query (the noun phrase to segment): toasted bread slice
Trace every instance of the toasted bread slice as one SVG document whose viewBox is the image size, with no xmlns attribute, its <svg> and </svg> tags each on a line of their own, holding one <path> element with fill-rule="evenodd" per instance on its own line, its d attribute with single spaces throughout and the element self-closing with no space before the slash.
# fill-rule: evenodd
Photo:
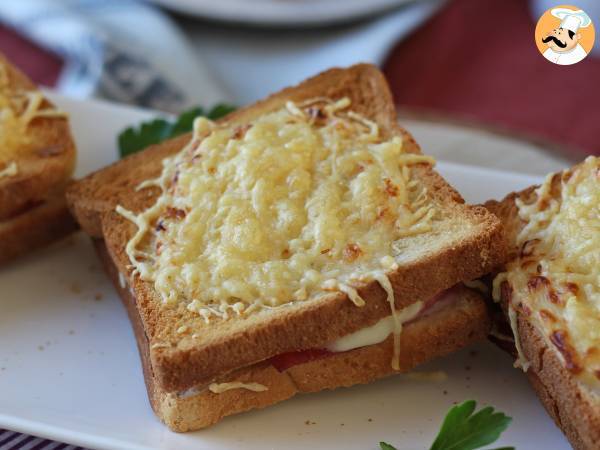
<svg viewBox="0 0 600 450">
<path fill-rule="evenodd" d="M 125 248 L 137 228 L 116 211 L 117 204 L 133 212 L 142 211 L 154 202 L 158 194 L 158 189 L 135 189 L 141 182 L 160 174 L 163 158 L 178 152 L 191 138 L 187 135 L 150 148 L 90 175 L 69 188 L 67 196 L 71 208 L 82 227 L 93 237 L 104 239 L 114 263 L 133 291 L 145 333 L 150 343 L 150 362 L 155 383 L 163 392 L 179 392 L 285 352 L 317 348 L 340 337 L 371 325 L 390 314 L 386 293 L 377 282 L 366 283 L 357 291 L 367 304 L 359 309 L 340 291 L 316 301 L 294 303 L 288 307 L 224 321 L 205 322 L 202 318 L 182 307 L 171 308 L 163 306 L 152 285 L 133 275 Z M 439 207 L 444 218 L 430 234 L 406 238 L 402 260 L 396 270 L 388 275 L 395 295 L 395 308 L 401 309 L 417 301 L 424 301 L 461 281 L 475 278 L 489 271 L 503 261 L 505 254 L 502 228 L 497 218 L 483 208 L 464 205 L 462 198 L 426 163 L 412 168 L 427 188 L 433 202 Z M 332 69 L 228 116 L 220 122 L 232 127 L 243 125 L 269 112 L 280 109 L 290 100 L 298 102 L 317 97 L 350 98 L 353 111 L 376 123 L 384 138 L 401 137 L 405 149 L 412 153 L 421 152 L 413 138 L 397 124 L 393 101 L 384 77 L 373 65 L 359 65 L 346 69 Z M 193 329 L 194 333 L 178 333 L 182 329 Z M 486 326 L 483 314 L 480 326 Z"/>
<path fill-rule="evenodd" d="M 0 236 L 0 264 L 33 249 L 45 245 L 75 230 L 78 226 L 69 213 L 64 194 L 75 164 L 75 147 L 65 114 L 58 111 L 53 106 L 22 73 L 15 68 L 0 54 Z"/>
<path fill-rule="evenodd" d="M 537 283 L 527 283 L 527 287 L 513 284 L 502 276 L 496 283 L 500 287 L 501 305 L 505 314 L 505 320 L 509 322 L 509 308 L 511 304 L 516 314 L 512 327 L 516 330 L 515 341 L 522 351 L 519 356 L 513 345 L 514 353 L 522 364 L 528 365 L 526 373 L 531 383 L 549 414 L 565 434 L 575 449 L 582 450 L 597 449 L 600 441 L 600 397 L 596 389 L 581 380 L 582 367 L 577 355 L 571 354 L 573 342 L 567 333 L 564 341 L 549 338 L 536 321 L 537 315 L 544 315 L 551 320 L 561 320 L 560 316 L 552 319 L 554 313 L 533 307 L 528 300 L 535 292 Z M 514 264 L 518 261 L 525 262 L 525 258 L 533 256 L 532 265 L 539 264 L 535 251 L 523 244 L 518 246 L 518 236 L 527 224 L 519 215 L 518 201 L 528 205 L 534 204 L 541 198 L 537 190 L 540 186 L 533 186 L 520 192 L 511 193 L 500 202 L 490 201 L 484 205 L 504 222 L 509 248 L 509 269 L 515 271 Z M 560 204 L 563 184 L 580 165 L 572 169 L 548 178 L 548 189 L 544 195 Z M 558 303 L 564 293 L 554 284 L 552 272 L 544 275 L 540 273 L 535 276 L 536 280 L 550 280 L 552 287 L 549 292 L 558 293 Z M 556 331 L 560 328 L 557 321 L 554 326 Z M 570 234 L 579 232 L 571 229 Z M 548 221 L 556 220 L 549 216 Z"/>
<path fill-rule="evenodd" d="M 219 394 L 209 391 L 207 383 L 195 386 L 186 393 L 180 394 L 165 391 L 155 376 L 150 356 L 151 348 L 133 292 L 122 283 L 122 276 L 117 269 L 103 241 L 95 238 L 94 246 L 126 309 L 133 327 L 142 363 L 144 377 L 151 406 L 159 418 L 171 429 L 178 432 L 185 432 L 199 429 L 212 425 L 227 416 L 255 409 L 263 408 L 300 394 L 372 382 L 377 379 L 397 373 L 389 366 L 393 343 L 391 337 L 379 344 L 325 356 L 296 364 L 279 364 L 274 360 L 263 361 L 234 371 L 216 379 L 216 383 L 227 382 L 259 383 L 266 387 L 267 391 L 255 392 L 244 389 L 233 389 Z M 407 372 L 416 366 L 435 357 L 443 356 L 485 337 L 490 325 L 485 305 L 478 293 L 463 286 L 459 286 L 451 292 L 454 297 L 446 306 L 421 319 L 406 325 L 402 335 L 402 348 L 400 360 L 400 372 Z"/>
<path fill-rule="evenodd" d="M 21 129 L 2 129 L 3 136 L 0 140 L 3 146 L 0 156 L 0 172 L 13 165 L 14 169 L 4 176 L 0 177 L 0 220 L 12 217 L 34 204 L 44 200 L 49 194 L 65 188 L 74 169 L 76 154 L 67 119 L 64 114 L 58 115 L 47 114 L 54 111 L 54 106 L 46 99 L 42 97 L 31 120 Z M 40 93 L 35 86 L 27 77 L 14 67 L 0 54 L 0 106 L 12 107 L 13 113 L 19 115 L 25 111 Z M 2 127 L 10 126 L 5 118 Z M 11 139 L 4 143 L 3 139 Z"/>
<path fill-rule="evenodd" d="M 63 192 L 59 193 L 11 219 L 0 221 L 0 264 L 4 263 L 37 248 L 42 247 L 75 231 L 78 227 L 77 223 L 69 212 Z"/>
</svg>

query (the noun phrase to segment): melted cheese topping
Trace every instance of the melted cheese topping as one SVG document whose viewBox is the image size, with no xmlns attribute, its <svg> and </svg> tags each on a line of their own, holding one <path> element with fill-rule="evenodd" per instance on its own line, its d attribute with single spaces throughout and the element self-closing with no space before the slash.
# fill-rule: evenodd
<svg viewBox="0 0 600 450">
<path fill-rule="evenodd" d="M 44 102 L 44 96 L 38 91 L 15 90 L 11 85 L 7 68 L 0 62 L 0 178 L 14 176 L 19 172 L 15 161 L 21 152 L 31 144 L 31 138 L 27 132 L 30 122 L 37 117 L 66 117 L 65 113 L 52 108 L 41 109 Z"/>
<path fill-rule="evenodd" d="M 213 393 L 220 394 L 229 390 L 236 389 L 244 389 L 249 390 L 255 392 L 263 392 L 268 390 L 267 387 L 259 383 L 251 382 L 253 383 L 231 382 L 227 382 L 223 383 L 213 383 L 209 385 L 209 390 Z"/>
<path fill-rule="evenodd" d="M 153 206 L 137 216 L 118 205 L 117 211 L 138 225 L 138 230 L 125 248 L 137 275 L 152 283 L 164 303 L 182 302 L 207 320 L 214 316 L 225 318 L 262 309 L 282 307 L 334 291 L 344 292 L 359 306 L 364 303 L 355 287 L 384 273 L 394 254 L 393 244 L 404 237 L 429 231 L 436 212 L 421 184 L 413 178 L 410 166 L 419 163 L 434 163 L 431 157 L 404 152 L 401 137 L 383 140 L 376 124 L 348 110 L 349 99 L 334 101 L 318 99 L 297 105 L 290 101 L 284 108 L 267 114 L 242 127 L 220 126 L 203 118 L 196 119 L 192 141 L 175 156 L 164 160 L 161 178 L 142 183 L 140 187 L 159 186 L 163 192 Z"/>
<path fill-rule="evenodd" d="M 535 201 L 528 203 L 518 200 L 519 217 L 526 223 L 516 239 L 521 255 L 508 265 L 507 272 L 499 275 L 494 282 L 494 297 L 500 299 L 500 284 L 506 280 L 518 294 L 509 306 L 509 317 L 512 310 L 511 324 L 518 344 L 516 325 L 516 311 L 527 316 L 542 332 L 550 344 L 559 351 L 567 368 L 581 379 L 596 388 L 600 388 L 600 158 L 588 157 L 580 166 L 557 175 L 549 175 L 535 193 Z M 556 193 L 556 184 L 560 185 L 560 193 Z"/>
</svg>

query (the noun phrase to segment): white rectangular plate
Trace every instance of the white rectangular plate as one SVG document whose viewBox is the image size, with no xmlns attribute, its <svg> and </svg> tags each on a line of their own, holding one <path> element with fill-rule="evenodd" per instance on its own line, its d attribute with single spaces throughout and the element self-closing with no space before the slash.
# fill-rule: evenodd
<svg viewBox="0 0 600 450">
<path fill-rule="evenodd" d="M 432 442 L 446 411 L 455 402 L 474 398 L 482 405 L 493 405 L 514 418 L 512 425 L 495 446 L 514 445 L 520 450 L 545 448 L 568 449 L 566 440 L 548 417 L 521 372 L 512 368 L 512 360 L 490 344 L 484 343 L 422 367 L 419 371 L 443 370 L 449 375 L 445 382 L 418 381 L 396 376 L 368 385 L 297 397 L 269 408 L 232 417 L 205 431 L 183 434 L 172 433 L 156 419 L 149 406 L 134 338 L 123 307 L 101 268 L 86 237 L 80 233 L 35 255 L 30 256 L 0 270 L 0 427 L 94 448 L 119 449 L 300 449 L 313 448 L 376 449 L 380 440 L 394 444 L 399 449 L 426 448 Z M 56 97 L 55 102 L 70 113 L 79 150 L 78 177 L 116 160 L 115 137 L 123 127 L 151 117 L 153 113 L 96 102 L 78 102 Z M 501 197 L 507 192 L 525 187 L 540 180 L 533 177 L 441 163 L 438 170 L 472 202 Z"/>
</svg>

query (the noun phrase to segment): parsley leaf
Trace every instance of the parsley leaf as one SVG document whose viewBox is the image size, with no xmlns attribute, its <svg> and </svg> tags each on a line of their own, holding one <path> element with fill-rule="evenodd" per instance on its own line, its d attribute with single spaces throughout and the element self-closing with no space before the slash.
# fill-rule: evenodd
<svg viewBox="0 0 600 450">
<path fill-rule="evenodd" d="M 204 116 L 212 120 L 218 119 L 226 115 L 235 110 L 234 106 L 223 104 L 218 104 L 208 111 L 200 107 L 193 108 L 184 112 L 173 122 L 163 119 L 156 119 L 146 122 L 141 123 L 138 127 L 130 127 L 121 132 L 118 137 L 118 143 L 119 153 L 121 158 L 140 151 L 151 145 L 162 142 L 170 138 L 178 136 L 192 130 L 194 119 L 199 116 Z"/>
<path fill-rule="evenodd" d="M 469 400 L 455 406 L 448 411 L 437 437 L 429 450 L 474 450 L 495 442 L 511 423 L 512 419 L 501 412 L 495 412 L 493 407 L 489 406 L 475 412 L 476 404 L 475 400 Z M 397 450 L 393 446 L 384 442 L 380 442 L 380 450 Z M 501 447 L 493 450 L 515 450 L 514 447 Z"/>
<path fill-rule="evenodd" d="M 459 405 L 452 407 L 447 414 L 439 433 L 430 450 L 471 450 L 480 448 L 496 441 L 509 425 L 512 419 L 501 412 L 495 412 L 493 407 L 489 406 L 482 409 L 475 413 L 476 403 L 474 400 L 468 400 Z"/>
</svg>

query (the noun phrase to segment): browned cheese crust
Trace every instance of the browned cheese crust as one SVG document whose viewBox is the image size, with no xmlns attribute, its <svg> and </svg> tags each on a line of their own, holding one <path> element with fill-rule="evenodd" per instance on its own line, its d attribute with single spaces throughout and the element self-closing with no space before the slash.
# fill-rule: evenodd
<svg viewBox="0 0 600 450">
<path fill-rule="evenodd" d="M 145 332 L 151 342 L 150 355 L 156 383 L 166 392 L 182 391 L 201 382 L 285 352 L 319 347 L 339 337 L 373 324 L 391 312 L 385 293 L 376 281 L 357 289 L 367 304 L 359 309 L 340 293 L 314 301 L 303 302 L 277 311 L 266 311 L 233 320 L 212 322 L 208 326 L 197 314 L 189 312 L 182 304 L 172 308 L 162 306 L 151 284 L 134 277 L 132 284 Z M 425 300 L 460 281 L 473 279 L 491 270 L 504 261 L 505 251 L 502 227 L 498 219 L 483 208 L 464 205 L 461 196 L 427 165 L 420 165 L 413 169 L 427 186 L 432 199 L 451 219 L 443 234 L 431 238 L 441 242 L 437 251 L 420 252 L 421 244 L 414 244 L 416 258 L 400 267 L 390 278 L 396 296 L 396 308 L 402 308 L 416 301 Z M 183 136 L 134 155 L 87 177 L 70 188 L 67 194 L 69 204 L 80 224 L 93 237 L 104 238 L 113 260 L 121 273 L 128 274 L 130 262 L 124 248 L 135 230 L 135 225 L 114 212 L 116 204 L 137 213 L 152 204 L 159 192 L 152 189 L 134 190 L 141 181 L 157 176 L 161 170 L 161 159 L 179 150 L 188 142 L 190 136 Z M 322 96 L 334 98 L 350 97 L 352 109 L 377 123 L 385 136 L 403 135 L 405 148 L 413 152 L 420 151 L 413 138 L 397 124 L 392 98 L 382 74 L 372 65 L 358 65 L 347 69 L 332 69 L 249 107 L 240 110 L 223 119 L 225 123 L 238 124 L 245 123 L 266 112 L 280 108 L 288 100 L 300 100 Z M 190 325 L 197 336 L 180 335 L 175 332 L 180 324 Z"/>
<path fill-rule="evenodd" d="M 254 409 L 263 408 L 299 394 L 350 386 L 369 382 L 398 372 L 393 371 L 390 364 L 393 344 L 390 338 L 380 344 L 364 347 L 293 366 L 280 372 L 266 360 L 205 381 L 200 387 L 205 389 L 196 395 L 183 398 L 161 389 L 152 367 L 148 337 L 145 333 L 139 310 L 131 290 L 120 285 L 118 272 L 102 240 L 94 240 L 95 247 L 126 308 L 134 330 L 141 357 L 144 377 L 152 407 L 160 419 L 174 431 L 185 432 L 210 426 L 227 416 Z M 456 294 L 459 298 L 452 304 L 422 319 L 405 326 L 402 335 L 399 372 L 406 372 L 430 359 L 448 354 L 485 337 L 489 330 L 490 324 L 485 305 L 480 296 L 470 289 L 463 288 Z M 233 389 L 220 394 L 215 394 L 204 388 L 212 381 L 219 383 L 237 381 L 248 383 L 259 383 L 267 387 L 268 391 L 256 392 L 243 389 Z"/>
<path fill-rule="evenodd" d="M 534 325 L 529 322 L 526 316 L 518 314 L 517 324 L 520 341 L 525 357 L 531 364 L 527 372 L 527 376 L 547 411 L 568 438 L 572 446 L 578 450 L 596 450 L 600 448 L 600 402 L 597 396 L 579 383 L 575 377 L 565 366 L 556 348 L 548 346 L 544 338 Z M 501 202 L 489 201 L 484 205 L 501 219 L 505 226 L 511 258 L 516 257 L 519 250 L 516 246 L 516 238 L 524 224 L 518 216 L 518 209 L 514 201 L 519 197 L 527 203 L 534 197 L 537 186 L 533 186 L 521 192 L 508 194 Z M 506 283 L 502 290 L 502 306 L 506 314 L 509 296 L 527 295 L 520 292 L 515 292 Z M 557 176 L 553 181 L 553 194 L 559 188 L 560 180 Z"/>
</svg>

